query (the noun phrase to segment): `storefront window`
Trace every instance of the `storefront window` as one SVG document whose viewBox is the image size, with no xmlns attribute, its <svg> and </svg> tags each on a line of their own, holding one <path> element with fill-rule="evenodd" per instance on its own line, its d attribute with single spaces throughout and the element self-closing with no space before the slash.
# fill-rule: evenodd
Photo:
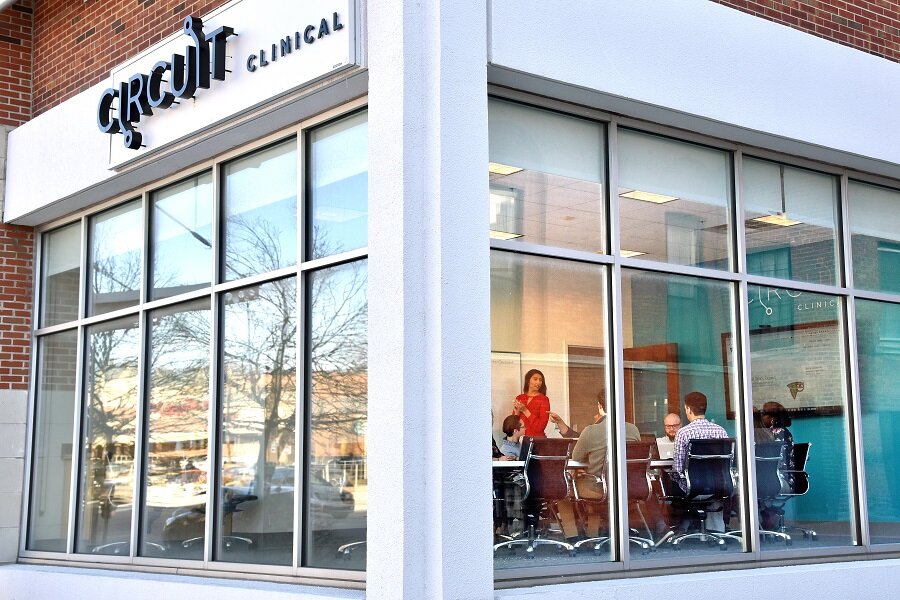
<svg viewBox="0 0 900 600">
<path fill-rule="evenodd" d="M 233 280 L 271 271 L 297 264 L 297 174 L 296 142 L 290 141 L 255 153 L 227 164 L 223 168 L 223 192 L 224 280 Z"/>
<path fill-rule="evenodd" d="M 41 338 L 38 347 L 38 366 L 39 380 L 36 407 L 36 423 L 32 454 L 33 467 L 32 486 L 32 501 L 30 505 L 27 549 L 64 552 L 67 546 L 71 481 L 73 428 L 76 406 L 76 368 L 77 336 L 74 329 Z"/>
<path fill-rule="evenodd" d="M 140 331 L 135 316 L 125 319 L 92 326 L 88 329 L 85 363 L 85 387 L 83 411 L 83 432 L 81 454 L 81 483 L 77 529 L 76 551 L 83 553 L 121 555 L 129 555 L 135 476 L 135 432 L 139 382 Z"/>
<path fill-rule="evenodd" d="M 842 302 L 838 297 L 786 289 L 776 290 L 791 300 L 770 308 L 771 312 L 758 302 L 749 304 L 751 323 L 757 324 L 750 332 L 749 344 L 759 498 L 761 550 L 772 551 L 792 548 L 852 545 L 851 526 L 852 520 L 848 466 L 847 381 L 843 339 Z M 770 490 L 759 481 L 765 467 L 766 449 L 778 450 L 768 456 L 777 456 L 775 476 L 781 484 Z M 762 291 L 756 286 L 750 286 L 751 299 L 769 295 L 770 290 Z"/>
<path fill-rule="evenodd" d="M 318 271 L 311 275 L 308 291 L 311 319 L 309 348 L 310 400 L 309 435 L 310 459 L 306 477 L 307 551 L 308 565 L 317 567 L 336 566 L 336 560 L 344 561 L 343 568 L 363 569 L 365 565 L 364 543 L 366 532 L 368 477 L 367 472 L 367 314 L 368 306 L 366 293 L 367 271 L 365 262 L 356 262 Z"/>
<path fill-rule="evenodd" d="M 213 240 L 212 233 L 212 176 L 208 173 L 153 193 L 151 219 L 151 292 L 154 299 L 171 296 L 208 286 L 212 279 Z"/>
<path fill-rule="evenodd" d="M 652 460 L 649 469 L 652 484 L 651 493 L 628 493 L 630 524 L 639 543 L 631 542 L 631 559 L 671 559 L 674 550 L 693 555 L 742 550 L 741 490 L 738 484 L 741 446 L 736 411 L 742 400 L 732 384 L 734 357 L 738 355 L 734 342 L 733 287 L 732 283 L 630 270 L 623 270 L 622 290 L 625 421 L 635 425 L 642 439 L 651 443 Z M 711 450 L 688 445 L 689 440 L 720 439 L 721 447 Z M 652 540 L 655 552 L 647 553 L 639 538 Z M 703 453 L 728 457 L 716 460 L 701 457 Z M 629 484 L 647 486 L 638 478 L 629 478 Z M 725 534 L 717 537 L 703 538 L 701 533 Z M 692 407 L 688 414 L 688 397 Z"/>
<path fill-rule="evenodd" d="M 838 183 L 836 177 L 781 164 L 745 157 L 742 164 L 748 273 L 757 275 L 832 285 L 839 282 L 837 220 L 836 216 Z"/>
<path fill-rule="evenodd" d="M 43 252 L 42 285 L 43 297 L 41 303 L 41 326 L 50 326 L 78 319 L 80 281 L 81 233 L 80 223 L 75 223 L 42 235 L 42 246 Z"/>
<path fill-rule="evenodd" d="M 574 492 L 557 494 L 552 490 L 539 488 L 537 471 L 531 473 L 534 493 L 526 497 L 523 465 L 499 459 L 494 461 L 494 530 L 496 543 L 520 540 L 494 551 L 495 569 L 526 567 L 528 535 L 552 529 L 544 538 L 573 545 L 591 537 L 595 542 L 581 544 L 577 550 L 550 541 L 537 547 L 534 554 L 545 564 L 554 565 L 611 560 L 609 499 L 606 495 L 609 457 L 607 451 L 611 419 L 604 415 L 614 413 L 608 386 L 607 321 L 607 269 L 601 266 L 494 251 L 491 260 L 491 339 L 493 439 L 507 458 L 524 458 L 528 453 L 528 438 L 545 436 L 558 442 L 556 453 L 574 452 L 584 465 L 573 481 L 584 501 L 575 503 Z M 576 475 L 575 470 L 567 474 L 565 464 L 556 464 L 558 479 Z M 542 383 L 532 390 L 531 378 L 538 377 Z"/>
<path fill-rule="evenodd" d="M 209 298 L 189 304 L 165 308 L 150 313 L 149 341 L 149 413 L 145 449 L 146 455 L 142 518 L 142 555 L 202 560 L 205 536 L 205 518 L 209 468 L 208 457 L 210 322 Z"/>
<path fill-rule="evenodd" d="M 895 293 L 900 293 L 900 209 L 900 192 L 890 189 L 858 182 L 850 181 L 848 206 L 850 217 L 854 282 L 854 286 L 862 289 Z"/>
<path fill-rule="evenodd" d="M 619 189 L 618 194 L 622 255 L 677 265 L 704 267 L 725 270 L 732 268 L 729 211 L 732 195 L 731 156 L 728 152 L 625 129 L 618 128 Z"/>
<path fill-rule="evenodd" d="M 361 113 L 316 130 L 310 134 L 310 212 L 312 220 L 312 229 L 309 241 L 308 257 L 315 259 L 365 247 L 368 242 L 367 221 L 368 209 L 367 148 L 368 140 L 366 115 Z"/>
<path fill-rule="evenodd" d="M 141 190 L 136 199 L 43 234 L 40 303 L 35 310 L 43 319 L 35 330 L 38 372 L 35 395 L 32 465 L 25 554 L 40 557 L 49 551 L 76 562 L 88 556 L 118 556 L 139 564 L 168 565 L 187 559 L 196 570 L 223 563 L 240 564 L 243 571 L 295 575 L 306 569 L 364 570 L 366 565 L 367 459 L 367 304 L 365 243 L 367 187 L 366 114 L 358 111 L 349 118 L 287 133 L 285 140 L 213 165 L 164 187 Z M 300 220 L 297 201 L 301 184 L 316 179 L 321 183 L 303 214 L 332 214 L 322 207 L 360 209 L 352 221 Z M 314 149 L 314 173 L 298 173 L 298 143 Z M 322 245 L 327 251 L 312 265 L 298 260 L 304 247 Z M 88 247 L 86 282 L 79 282 L 81 247 Z M 88 298 L 88 314 L 78 315 L 78 299 Z M 88 240 L 81 239 L 82 223 L 87 223 Z"/>
<path fill-rule="evenodd" d="M 896 393 L 900 376 L 900 305 L 874 301 L 856 300 L 857 341 L 859 355 L 861 421 L 870 535 L 872 544 L 900 543 L 900 482 L 893 467 L 893 459 L 900 454 L 900 404 Z"/>
<path fill-rule="evenodd" d="M 90 237 L 90 264 L 89 315 L 97 315 L 138 305 L 141 285 L 143 233 L 143 221 L 140 201 L 133 201 L 100 214 L 91 220 Z"/>
<path fill-rule="evenodd" d="M 253 562 L 269 564 L 291 564 L 293 548 L 296 393 L 296 279 L 290 278 L 231 292 L 224 297 L 223 331 L 222 468 L 219 494 L 222 507 L 218 531 L 217 559 L 233 562 Z"/>
<path fill-rule="evenodd" d="M 602 253 L 606 252 L 604 184 L 606 179 L 605 127 L 599 123 L 499 100 L 490 100 L 489 107 L 490 234 L 492 238 Z"/>
</svg>

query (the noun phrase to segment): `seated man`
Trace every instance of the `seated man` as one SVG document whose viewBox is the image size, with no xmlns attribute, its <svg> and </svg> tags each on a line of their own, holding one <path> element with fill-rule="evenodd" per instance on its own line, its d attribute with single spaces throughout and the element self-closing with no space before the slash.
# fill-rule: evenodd
<svg viewBox="0 0 900 600">
<path fill-rule="evenodd" d="M 689 423 L 678 431 L 675 437 L 675 443 L 673 459 L 672 478 L 676 481 L 682 492 L 687 492 L 687 487 L 684 472 L 689 440 L 694 439 L 719 439 L 729 437 L 724 428 L 706 419 L 707 399 L 704 394 L 696 391 L 687 394 L 684 399 L 685 412 Z M 724 532 L 725 526 L 723 516 L 723 511 L 709 511 L 706 518 L 707 530 L 714 532 Z M 710 508 L 722 508 L 721 503 L 717 506 L 714 502 Z M 682 529 L 686 530 L 690 523 L 682 523 Z"/>
<path fill-rule="evenodd" d="M 607 443 L 606 400 L 605 393 L 601 391 L 597 399 L 598 417 L 595 423 L 585 428 L 578 437 L 572 453 L 572 459 L 587 464 L 585 471 L 590 477 L 576 477 L 575 483 L 580 497 L 587 499 L 603 499 L 603 489 L 596 479 L 605 475 L 607 468 Z M 573 504 L 569 499 L 558 503 L 560 523 L 567 540 L 577 540 L 579 529 L 575 516 Z M 588 536 L 595 536 L 599 530 L 600 515 L 590 514 L 588 520 L 586 532 Z M 626 441 L 640 441 L 640 432 L 634 424 L 625 422 Z"/>
<path fill-rule="evenodd" d="M 502 430 L 505 436 L 501 443 L 499 449 L 502 455 L 514 459 L 518 459 L 521 451 L 521 439 L 525 431 L 525 426 L 519 415 L 509 415 L 504 420 L 502 424 Z"/>
<path fill-rule="evenodd" d="M 668 459 L 673 457 L 674 453 L 674 443 L 676 434 L 681 427 L 681 419 L 679 415 L 674 413 L 668 413 L 664 419 L 664 425 L 665 435 L 661 436 L 656 439 L 658 454 L 661 459 Z"/>
</svg>

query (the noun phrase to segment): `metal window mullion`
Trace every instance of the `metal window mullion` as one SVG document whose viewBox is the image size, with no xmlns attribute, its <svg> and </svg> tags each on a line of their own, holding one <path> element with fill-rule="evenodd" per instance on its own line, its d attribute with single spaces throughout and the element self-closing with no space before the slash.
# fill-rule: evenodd
<svg viewBox="0 0 900 600">
<path fill-rule="evenodd" d="M 614 549 L 612 559 L 621 561 L 626 571 L 630 565 L 628 514 L 628 499 L 626 486 L 621 483 L 627 480 L 626 452 L 617 450 L 625 442 L 624 357 L 624 326 L 622 312 L 622 270 L 619 258 L 620 240 L 618 193 L 618 151 L 617 124 L 614 120 L 607 125 L 608 184 L 607 189 L 609 224 L 608 247 L 614 257 L 608 285 L 609 301 L 606 313 L 611 323 L 610 331 L 607 335 L 607 343 L 611 343 L 613 351 L 607 353 L 607 407 L 611 408 L 613 427 L 607 426 L 608 432 L 612 437 L 607 444 L 607 462 L 615 460 L 608 472 L 616 474 L 608 481 L 609 515 L 610 550 Z M 614 396 L 609 393 L 610 389 L 614 390 Z"/>
<path fill-rule="evenodd" d="M 293 533 L 292 566 L 297 574 L 303 563 L 304 555 L 303 551 L 304 527 L 303 503 L 307 458 L 304 448 L 306 418 L 305 401 L 308 396 L 306 383 L 306 309 L 305 294 L 307 278 L 314 276 L 312 272 L 308 273 L 301 272 L 298 267 L 295 287 L 296 299 L 295 306 L 296 332 L 295 355 L 295 396 L 294 477 L 293 516 L 294 529 Z M 295 139 L 297 146 L 296 176 L 298 205 L 297 216 L 297 237 L 299 264 L 310 258 L 307 254 L 307 205 L 309 200 L 306 187 L 307 177 L 307 137 L 304 131 L 299 131 Z"/>
<path fill-rule="evenodd" d="M 737 294 L 732 303 L 733 310 L 732 322 L 736 329 L 734 339 L 734 368 L 730 374 L 730 387 L 738 393 L 738 397 L 733 399 L 739 419 L 737 426 L 737 448 L 740 479 L 738 489 L 741 496 L 740 509 L 744 551 L 751 553 L 755 560 L 760 559 L 759 528 L 759 513 L 756 500 L 757 494 L 755 467 L 755 444 L 753 428 L 753 404 L 752 397 L 750 347 L 749 305 L 746 301 L 749 296 L 746 274 L 747 268 L 746 235 L 743 186 L 743 152 L 739 149 L 732 154 L 733 184 L 734 200 L 732 204 L 733 234 L 731 242 L 734 253 L 734 266 L 741 277 L 736 286 L 731 284 L 732 293 L 736 288 Z"/>
<path fill-rule="evenodd" d="M 849 382 L 845 387 L 849 394 L 847 423 L 845 427 L 848 451 L 849 497 L 851 505 L 851 518 L 858 520 L 852 528 L 853 543 L 871 549 L 871 534 L 869 524 L 865 465 L 864 442 L 862 438 L 862 407 L 855 297 L 851 293 L 843 301 L 847 349 L 845 354 L 849 368 Z M 837 212 L 840 224 L 840 244 L 843 272 L 843 284 L 852 291 L 854 281 L 852 246 L 852 232 L 850 224 L 849 193 L 849 178 L 846 173 L 840 176 Z"/>
<path fill-rule="evenodd" d="M 216 509 L 221 472 L 219 444 L 221 437 L 221 422 L 219 418 L 221 394 L 220 377 L 222 370 L 219 348 L 223 346 L 221 331 L 221 310 L 216 293 L 211 291 L 209 296 L 210 300 L 210 329 L 209 368 L 207 431 L 207 487 L 205 508 L 204 533 L 205 538 L 203 560 L 204 569 L 214 560 L 216 524 L 219 515 Z"/>
<path fill-rule="evenodd" d="M 142 311 L 138 316 L 139 336 L 140 340 L 138 362 L 138 385 L 136 403 L 135 426 L 134 432 L 135 438 L 133 465 L 132 510 L 131 518 L 130 547 L 129 555 L 132 559 L 138 555 L 138 545 L 140 538 L 141 514 L 144 502 L 143 474 L 145 438 L 149 435 L 149 426 L 145 424 L 145 411 L 144 406 L 148 403 L 150 380 L 148 369 L 150 362 L 146 358 L 150 350 L 150 329 L 149 325 L 150 313 Z"/>
<path fill-rule="evenodd" d="M 209 405 L 207 425 L 208 438 L 207 447 L 207 477 L 206 518 L 204 522 L 204 534 L 205 538 L 203 559 L 204 569 L 214 561 L 216 538 L 216 525 L 219 515 L 216 509 L 222 470 L 220 447 L 222 421 L 219 416 L 222 392 L 221 380 L 222 366 L 222 354 L 219 349 L 224 347 L 221 322 L 223 308 L 220 304 L 216 286 L 223 271 L 224 242 L 223 233 L 224 203 L 221 197 L 223 188 L 221 162 L 213 164 L 211 173 L 212 201 L 212 239 L 214 252 L 210 267 L 210 289 L 209 293 L 211 328 L 209 355 L 209 383 L 208 391 Z"/>
<path fill-rule="evenodd" d="M 852 298 L 846 298 L 844 304 L 845 309 L 843 312 L 847 323 L 846 336 L 847 344 L 846 355 L 849 366 L 849 381 L 847 386 L 850 396 L 848 400 L 848 416 L 845 428 L 847 439 L 847 465 L 849 476 L 849 492 L 851 519 L 857 519 L 856 526 L 852 527 L 853 543 L 870 548 L 871 544 L 868 511 L 865 471 L 865 458 L 862 436 L 860 383 L 856 331 L 856 318 L 855 303 Z M 856 490 L 854 494 L 854 483 Z"/>
</svg>

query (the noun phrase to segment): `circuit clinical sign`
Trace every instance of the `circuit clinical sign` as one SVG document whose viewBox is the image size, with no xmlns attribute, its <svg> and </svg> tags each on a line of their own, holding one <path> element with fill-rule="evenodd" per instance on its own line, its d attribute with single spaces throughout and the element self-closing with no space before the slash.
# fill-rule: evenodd
<svg viewBox="0 0 900 600">
<path fill-rule="evenodd" d="M 155 63 L 148 74 L 134 74 L 116 88 L 109 88 L 102 93 L 98 106 L 97 123 L 101 132 L 110 134 L 123 133 L 126 148 L 137 149 L 141 146 L 142 136 L 135 128 L 142 116 L 153 116 L 153 109 L 168 109 L 178 99 L 193 98 L 198 88 L 209 89 L 211 78 L 224 81 L 226 72 L 225 64 L 227 38 L 236 34 L 232 27 L 222 26 L 207 34 L 202 31 L 202 20 L 197 17 L 186 17 L 183 26 L 183 33 L 191 38 L 193 44 L 186 47 L 185 54 L 172 53 L 171 62 L 159 61 Z M 170 72 L 167 89 L 163 89 L 163 77 Z M 118 110 L 114 111 L 114 101 L 118 98 Z"/>
<path fill-rule="evenodd" d="M 100 131 L 112 135 L 121 134 L 124 143 L 110 145 L 110 168 L 115 169 L 139 157 L 149 146 L 157 148 L 192 136 L 242 114 L 248 109 L 300 88 L 321 78 L 356 65 L 355 3 L 351 0 L 318 0 L 273 4 L 265 0 L 244 0 L 199 18 L 194 15 L 185 19 L 180 32 L 114 69 L 109 87 L 101 93 L 96 106 L 96 124 Z M 228 78 L 227 93 L 214 93 L 216 80 L 224 82 Z M 240 25 L 240 31 L 225 24 Z"/>
</svg>

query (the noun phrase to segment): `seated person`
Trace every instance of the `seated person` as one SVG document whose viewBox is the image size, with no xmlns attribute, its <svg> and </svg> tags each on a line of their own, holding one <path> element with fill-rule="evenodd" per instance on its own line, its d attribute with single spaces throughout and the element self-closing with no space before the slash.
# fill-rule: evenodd
<svg viewBox="0 0 900 600">
<path fill-rule="evenodd" d="M 525 425 L 518 415 L 509 415 L 504 420 L 502 424 L 502 430 L 505 436 L 500 445 L 499 450 L 504 457 L 510 457 L 511 461 L 519 458 L 521 450 L 521 438 L 525 432 Z"/>
<path fill-rule="evenodd" d="M 585 471 L 589 476 L 576 478 L 575 483 L 580 497 L 586 499 L 603 499 L 603 488 L 596 478 L 605 476 L 607 468 L 607 445 L 606 398 L 602 390 L 597 397 L 598 416 L 595 423 L 585 428 L 578 437 L 572 453 L 572 459 L 586 464 Z M 559 521 L 567 540 L 577 540 L 580 527 L 576 520 L 572 501 L 566 500 L 558 503 Z M 588 514 L 588 523 L 580 525 L 586 526 L 586 533 L 590 538 L 598 534 L 601 514 Z M 640 433 L 635 425 L 625 422 L 626 441 L 640 441 Z M 571 430 L 566 426 L 567 432 Z"/>
<path fill-rule="evenodd" d="M 719 439 L 729 437 L 724 428 L 706 419 L 707 399 L 705 395 L 700 392 L 695 391 L 687 394 L 684 399 L 685 413 L 689 422 L 676 433 L 675 440 L 675 445 L 671 475 L 683 493 L 687 491 L 687 484 L 684 474 L 689 439 Z M 723 508 L 717 503 L 711 503 L 710 508 L 715 509 L 707 513 L 706 521 L 708 530 L 714 532 L 724 532 L 725 526 L 723 515 L 724 511 L 717 511 L 716 508 Z M 686 531 L 690 524 L 683 522 L 681 526 L 682 531 Z"/>
<path fill-rule="evenodd" d="M 673 413 L 668 413 L 664 419 L 664 425 L 665 435 L 661 436 L 656 439 L 658 454 L 661 459 L 668 459 L 673 457 L 674 453 L 674 443 L 676 434 L 681 427 L 681 420 L 680 415 Z"/>
</svg>

